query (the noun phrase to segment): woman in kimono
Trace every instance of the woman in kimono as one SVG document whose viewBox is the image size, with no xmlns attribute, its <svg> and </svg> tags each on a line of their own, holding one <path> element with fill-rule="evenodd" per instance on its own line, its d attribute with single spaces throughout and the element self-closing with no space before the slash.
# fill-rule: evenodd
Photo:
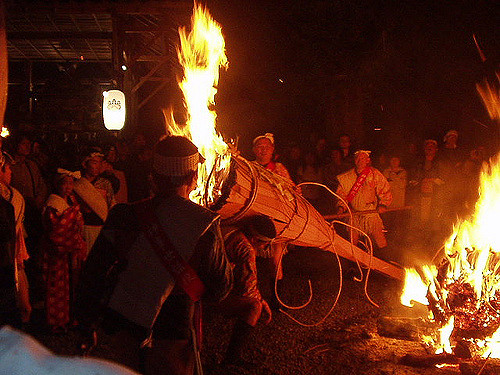
<svg viewBox="0 0 500 375">
<path fill-rule="evenodd" d="M 25 230 L 23 225 L 25 210 L 25 201 L 20 192 L 10 185 L 11 181 L 12 173 L 10 166 L 14 163 L 13 159 L 6 153 L 0 151 L 0 195 L 11 204 L 14 210 L 15 228 L 15 241 L 14 270 L 16 289 L 16 294 L 17 304 L 21 314 L 22 323 L 29 323 L 32 309 L 30 304 L 29 287 L 28 281 L 24 267 L 24 263 L 29 257 L 25 242 Z"/>
<path fill-rule="evenodd" d="M 75 284 L 75 279 L 86 252 L 86 247 L 83 235 L 83 219 L 79 207 L 73 195 L 74 179 L 78 178 L 77 173 L 70 172 L 59 168 L 54 182 L 55 188 L 55 193 L 49 196 L 43 211 L 44 224 L 46 228 L 46 236 L 44 256 L 44 275 L 46 283 L 46 316 L 48 326 L 54 331 L 66 331 L 70 322 L 70 302 L 72 298 L 72 289 Z"/>
</svg>

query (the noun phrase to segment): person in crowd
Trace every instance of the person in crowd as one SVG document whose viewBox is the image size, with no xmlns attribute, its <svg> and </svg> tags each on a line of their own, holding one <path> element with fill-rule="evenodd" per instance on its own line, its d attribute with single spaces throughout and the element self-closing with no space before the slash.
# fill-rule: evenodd
<svg viewBox="0 0 500 375">
<path fill-rule="evenodd" d="M 70 310 L 72 312 L 71 301 L 74 296 L 74 288 L 81 263 L 84 259 L 86 254 L 86 246 L 83 235 L 83 219 L 79 206 L 73 193 L 74 181 L 80 177 L 79 172 L 72 172 L 62 169 L 58 169 L 54 181 L 54 193 L 48 197 L 43 213 L 45 228 L 45 241 L 43 262 L 44 278 L 46 282 L 46 300 L 45 304 L 47 325 L 52 332 L 66 332 L 71 322 Z"/>
<path fill-rule="evenodd" d="M 292 144 L 289 148 L 284 160 L 284 164 L 290 175 L 293 182 L 297 184 L 298 178 L 297 173 L 298 169 L 302 163 L 302 148 L 296 144 Z"/>
<path fill-rule="evenodd" d="M 240 364 L 245 362 L 243 355 L 244 344 L 260 319 L 264 316 L 264 321 L 266 325 L 272 320 L 272 314 L 268 304 L 259 291 L 257 275 L 256 257 L 258 248 L 267 246 L 277 234 L 274 225 L 270 219 L 261 215 L 256 215 L 244 219 L 236 225 L 222 227 L 225 249 L 229 260 L 233 265 L 234 286 L 229 296 L 222 301 L 221 306 L 223 313 L 230 316 L 235 316 L 236 320 L 226 352 L 224 362 L 228 364 Z"/>
<path fill-rule="evenodd" d="M 416 168 L 419 161 L 420 153 L 419 147 L 418 147 L 416 142 L 411 141 L 406 144 L 402 154 L 402 158 L 401 163 L 403 167 L 407 170 L 408 174 L 408 178 L 411 179 L 412 177 L 411 175 Z"/>
<path fill-rule="evenodd" d="M 330 163 L 323 167 L 323 172 L 322 172 L 324 179 L 325 185 L 331 189 L 331 190 L 336 191 L 338 183 L 337 175 L 341 173 L 342 164 L 342 160 L 341 151 L 338 149 L 332 149 L 330 153 Z"/>
<path fill-rule="evenodd" d="M 115 204 L 114 194 L 112 185 L 109 179 L 100 176 L 102 172 L 102 166 L 104 155 L 98 150 L 91 148 L 87 153 L 82 162 L 81 178 L 75 181 L 74 190 L 83 215 L 84 223 L 84 231 L 85 241 L 87 245 L 87 251 L 90 251 L 96 239 L 99 234 L 106 219 L 109 211 Z"/>
<path fill-rule="evenodd" d="M 128 194 L 128 201 L 132 203 L 138 201 L 152 197 L 151 184 L 150 182 L 152 169 L 152 149 L 146 145 L 144 137 L 139 135 L 134 138 L 131 151 L 128 160 L 125 164 L 124 172 L 126 177 Z"/>
<path fill-rule="evenodd" d="M 465 189 L 466 208 L 470 213 L 474 209 L 475 205 L 479 196 L 479 179 L 481 170 L 486 159 L 486 154 L 484 146 L 480 146 L 475 148 L 470 151 L 468 159 L 464 163 L 464 176 L 467 182 Z"/>
<path fill-rule="evenodd" d="M 443 138 L 444 145 L 439 154 L 439 158 L 444 162 L 442 163 L 449 164 L 453 168 L 460 168 L 463 164 L 465 156 L 463 151 L 458 145 L 459 134 L 457 130 L 452 129 L 447 132 Z"/>
<path fill-rule="evenodd" d="M 288 171 L 282 163 L 274 161 L 275 143 L 274 136 L 271 132 L 257 137 L 253 140 L 253 152 L 255 156 L 255 162 L 265 168 L 290 181 L 292 180 Z"/>
<path fill-rule="evenodd" d="M 332 191 L 334 192 L 337 190 L 338 184 L 337 175 L 341 173 L 341 163 L 342 163 L 340 150 L 336 148 L 330 150 L 330 163 L 326 165 L 322 168 L 322 172 L 324 184 Z M 322 214 L 332 214 L 336 213 L 337 203 L 337 198 L 327 191 L 323 191 L 321 197 L 321 201 L 320 205 Z"/>
<path fill-rule="evenodd" d="M 125 139 L 119 139 L 121 138 L 117 139 L 115 145 L 117 157 L 116 159 L 113 163 L 114 168 L 121 171 L 125 171 L 126 170 L 127 162 L 129 161 L 130 157 L 130 153 L 131 153 L 129 144 L 127 140 Z"/>
<path fill-rule="evenodd" d="M 116 203 L 126 203 L 128 198 L 128 194 L 126 180 L 124 172 L 115 168 L 115 165 L 118 161 L 118 154 L 117 149 L 115 145 L 108 145 L 103 152 L 105 156 L 103 162 L 102 173 L 109 173 L 113 175 L 115 179 L 117 179 L 119 183 L 116 190 L 114 187 L 114 195 Z"/>
<path fill-rule="evenodd" d="M 416 204 L 417 226 L 422 229 L 425 238 L 424 241 L 432 241 L 435 236 L 440 231 L 443 224 L 443 209 L 442 205 L 443 201 L 443 192 L 442 188 L 444 184 L 443 173 L 443 167 L 437 156 L 438 150 L 438 142 L 434 139 L 428 139 L 424 141 L 424 158 L 418 164 L 415 172 L 410 183 L 418 188 L 418 194 Z"/>
<path fill-rule="evenodd" d="M 383 172 L 390 185 L 393 198 L 392 202 L 388 208 L 403 208 L 405 205 L 405 201 L 407 181 L 407 172 L 401 165 L 401 161 L 400 157 L 396 155 L 392 155 L 389 160 L 389 166 Z"/>
<path fill-rule="evenodd" d="M 49 174 L 50 162 L 50 158 L 48 153 L 46 149 L 46 145 L 44 141 L 40 138 L 35 138 L 32 143 L 32 149 L 30 154 L 28 158 L 36 163 L 43 176 L 45 180 Z"/>
<path fill-rule="evenodd" d="M 341 173 L 345 172 L 349 170 L 354 167 L 354 155 L 351 142 L 350 136 L 346 134 L 342 134 L 339 138 L 339 142 L 338 143 L 341 154 Z"/>
<path fill-rule="evenodd" d="M 43 304 L 44 292 L 42 288 L 43 282 L 41 279 L 41 254 L 40 241 L 43 235 L 43 226 L 41 210 L 48 196 L 48 190 L 47 185 L 38 166 L 34 161 L 30 160 L 32 149 L 31 135 L 23 132 L 13 136 L 13 155 L 15 163 L 11 165 L 12 173 L 11 186 L 17 189 L 22 195 L 25 201 L 25 213 L 24 224 L 26 231 L 26 245 L 30 258 L 25 264 L 26 268 L 26 272 L 31 286 L 31 298 L 33 305 L 36 309 L 41 309 Z"/>
<path fill-rule="evenodd" d="M 16 257 L 15 253 L 16 235 L 14 206 L 0 195 L 0 325 L 9 325 L 18 328 L 22 327 L 21 315 L 17 300 L 16 265 Z"/>
<path fill-rule="evenodd" d="M 13 155 L 15 163 L 12 167 L 12 180 L 11 184 L 22 194 L 26 201 L 26 204 L 30 207 L 34 207 L 40 210 L 43 206 L 48 195 L 48 189 L 38 165 L 30 159 L 32 148 L 32 142 L 29 136 L 25 133 L 21 133 L 16 137 L 14 145 L 14 151 Z"/>
<path fill-rule="evenodd" d="M 298 169 L 298 183 L 306 182 L 310 182 L 323 183 L 323 171 L 316 158 L 316 154 L 312 151 L 308 151 L 305 155 L 304 162 Z M 309 185 L 305 185 L 301 187 L 302 196 L 308 200 L 314 207 L 318 208 L 320 203 L 321 191 L 322 188 L 318 186 Z"/>
<path fill-rule="evenodd" d="M 466 155 L 458 144 L 458 139 L 459 135 L 458 131 L 452 129 L 447 132 L 443 138 L 444 144 L 439 153 L 438 157 L 441 164 L 444 183 L 442 188 L 444 201 L 443 204 L 445 220 L 451 225 L 456 221 L 456 216 L 464 214 L 465 208 L 466 185 L 464 170 L 464 163 L 466 159 Z"/>
<path fill-rule="evenodd" d="M 14 212 L 15 231 L 14 254 L 13 258 L 15 281 L 17 285 L 17 289 L 16 298 L 20 313 L 22 323 L 29 323 L 32 309 L 30 299 L 28 279 L 25 270 L 25 262 L 29 257 L 25 241 L 25 232 L 23 223 L 25 211 L 25 201 L 20 192 L 10 185 L 12 174 L 11 167 L 15 161 L 6 153 L 4 152 L 0 154 L 0 196 L 7 201 L 13 206 Z"/>
<path fill-rule="evenodd" d="M 322 137 L 319 137 L 316 142 L 315 145 L 314 151 L 315 157 L 319 166 L 319 167 L 323 167 L 329 163 L 330 161 L 330 155 L 328 145 L 326 138 Z"/>
<path fill-rule="evenodd" d="M 388 153 L 384 150 L 382 150 L 382 151 L 378 153 L 378 156 L 376 160 L 375 166 L 378 170 L 383 171 L 389 167 L 389 158 Z"/>
<path fill-rule="evenodd" d="M 273 160 L 275 145 L 274 135 L 271 133 L 266 133 L 263 135 L 257 136 L 253 141 L 253 152 L 255 156 L 255 163 L 293 183 L 286 167 L 282 164 Z M 282 256 L 286 251 L 286 244 L 280 243 L 272 243 L 265 252 L 261 252 L 261 256 L 269 259 L 269 265 L 273 274 L 277 275 L 278 283 L 280 283 L 283 277 L 282 268 L 279 261 Z M 271 301 L 271 306 L 275 309 L 280 307 L 275 297 Z M 273 282 L 272 290 L 274 290 L 274 280 Z"/>
<path fill-rule="evenodd" d="M 339 182 L 337 192 L 349 205 L 354 212 L 353 221 L 352 225 L 359 228 L 373 238 L 375 243 L 379 249 L 383 249 L 388 245 L 384 231 L 384 225 L 379 213 L 385 212 L 392 201 L 392 195 L 389 183 L 382 173 L 371 166 L 370 151 L 364 150 L 358 150 L 355 154 L 355 167 L 337 177 Z M 355 244 L 359 241 L 359 231 L 353 230 L 353 240 Z M 339 201 L 339 213 L 345 213 L 346 209 L 342 202 Z"/>
<path fill-rule="evenodd" d="M 232 285 L 232 269 L 224 251 L 219 221 L 216 214 L 190 201 L 188 197 L 196 185 L 198 165 L 200 156 L 195 145 L 185 137 L 169 136 L 155 144 L 153 158 L 153 178 L 156 194 L 154 198 L 128 205 L 117 205 L 111 212 L 82 270 L 77 309 L 79 319 L 85 327 L 93 327 L 102 313 L 103 300 L 106 313 L 102 328 L 112 336 L 125 335 L 139 348 L 153 335 L 152 347 L 145 353 L 145 374 L 192 374 L 195 364 L 200 364 L 198 334 L 200 325 L 198 309 L 200 297 L 219 301 L 227 295 Z M 122 339 L 118 345 L 123 345 Z"/>
</svg>

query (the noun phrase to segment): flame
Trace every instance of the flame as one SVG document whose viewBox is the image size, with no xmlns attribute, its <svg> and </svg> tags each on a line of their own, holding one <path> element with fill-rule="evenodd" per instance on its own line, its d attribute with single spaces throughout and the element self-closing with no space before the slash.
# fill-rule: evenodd
<svg viewBox="0 0 500 375">
<path fill-rule="evenodd" d="M 402 295 L 401 296 L 401 302 L 404 306 L 413 307 L 414 305 L 411 301 L 415 301 L 425 305 L 429 304 L 427 297 L 426 297 L 429 285 L 423 282 L 418 272 L 414 269 L 405 269 L 405 282 Z"/>
<path fill-rule="evenodd" d="M 187 112 L 187 123 L 183 126 L 176 124 L 171 113 L 167 121 L 167 126 L 169 133 L 188 137 L 194 143 L 205 160 L 199 167 L 197 188 L 191 193 L 190 199 L 200 204 L 206 204 L 212 200 L 215 187 L 215 176 L 218 172 L 226 170 L 230 160 L 228 146 L 216 131 L 216 114 L 214 110 L 220 66 L 227 68 L 228 61 L 225 52 L 225 44 L 220 25 L 211 17 L 206 8 L 195 3 L 191 23 L 191 29 L 189 34 L 184 26 L 179 29 L 180 45 L 177 51 L 179 61 L 183 69 L 183 76 L 179 85 L 182 91 Z"/>
<path fill-rule="evenodd" d="M 5 127 L 2 126 L 0 137 L 5 138 L 9 136 L 10 134 L 9 129 Z"/>
<path fill-rule="evenodd" d="M 485 80 L 480 84 L 476 84 L 477 91 L 478 91 L 482 98 L 486 108 L 491 118 L 496 120 L 500 119 L 500 90 L 494 88 Z M 500 74 L 497 72 L 497 78 L 500 83 Z"/>
<path fill-rule="evenodd" d="M 406 270 L 405 288 L 400 300 L 404 305 L 411 306 L 410 301 L 412 300 L 424 303 L 426 299 L 432 297 L 436 309 L 441 315 L 441 321 L 446 323 L 439 329 L 440 338 L 437 351 L 451 353 L 450 337 L 456 325 L 460 323 L 458 317 L 450 314 L 456 309 L 462 316 L 468 314 L 482 324 L 481 329 L 496 329 L 492 336 L 483 340 L 471 339 L 481 351 L 484 357 L 500 358 L 500 328 L 494 325 L 500 325 L 500 236 L 497 223 L 500 222 L 500 153 L 483 165 L 480 176 L 479 195 L 473 215 L 454 226 L 453 233 L 446 242 L 444 246 L 447 268 L 439 283 L 437 279 L 437 271 L 431 267 L 424 267 L 424 281 L 416 270 Z M 477 89 L 482 98 L 492 119 L 500 120 L 500 91 L 486 81 L 477 85 Z M 428 288 L 424 293 L 423 287 Z M 496 75 L 500 81 L 500 75 Z"/>
<path fill-rule="evenodd" d="M 439 346 L 436 351 L 436 354 L 440 354 L 444 352 L 449 354 L 453 352 L 451 347 L 450 340 L 449 340 L 454 328 L 454 316 L 451 316 L 448 321 L 443 327 L 439 329 L 439 342 L 440 340 Z"/>
</svg>

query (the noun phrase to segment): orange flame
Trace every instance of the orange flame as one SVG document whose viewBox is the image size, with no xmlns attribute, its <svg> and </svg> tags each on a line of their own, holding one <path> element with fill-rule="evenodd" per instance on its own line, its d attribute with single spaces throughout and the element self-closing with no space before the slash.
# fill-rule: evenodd
<svg viewBox="0 0 500 375">
<path fill-rule="evenodd" d="M 168 131 L 174 135 L 182 135 L 191 139 L 205 159 L 204 163 L 199 166 L 198 182 L 197 187 L 190 195 L 191 200 L 201 204 L 206 204 L 212 200 L 215 187 L 215 175 L 219 172 L 225 170 L 229 163 L 231 157 L 227 146 L 222 137 L 216 133 L 216 112 L 212 109 L 215 105 L 215 97 L 219 76 L 219 67 L 227 67 L 228 62 L 225 53 L 225 44 L 220 25 L 214 20 L 203 6 L 195 4 L 191 21 L 191 30 L 189 34 L 184 27 L 179 28 L 180 44 L 178 51 L 178 58 L 183 70 L 183 77 L 179 85 L 183 93 L 188 116 L 186 126 L 176 124 L 171 113 L 167 123 Z"/>
<path fill-rule="evenodd" d="M 454 228 L 453 234 L 446 242 L 444 248 L 448 266 L 445 279 L 439 286 L 435 279 L 426 272 L 424 282 L 415 270 L 406 270 L 406 279 L 404 292 L 401 298 L 402 303 L 409 306 L 408 301 L 414 300 L 422 303 L 422 296 L 429 296 L 422 291 L 422 285 L 426 285 L 430 294 L 437 301 L 441 301 L 446 305 L 449 291 L 447 287 L 458 282 L 469 285 L 473 288 L 478 306 L 483 303 L 488 304 L 500 295 L 500 234 L 498 230 L 498 222 L 500 222 L 500 153 L 483 165 L 480 177 L 479 198 L 475 206 L 475 211 L 469 218 L 458 223 Z M 500 91 L 486 82 L 477 85 L 477 89 L 481 96 L 490 115 L 494 119 L 500 119 Z M 500 358 L 500 327 L 491 337 L 485 340 L 475 340 L 476 345 L 483 350 L 483 356 L 490 356 L 494 358 Z M 441 352 L 451 352 L 451 347 L 449 339 L 456 323 L 455 317 L 451 316 L 444 326 L 440 330 L 440 342 L 437 346 L 437 350 Z M 419 287 L 415 288 L 407 288 L 406 284 Z"/>
</svg>

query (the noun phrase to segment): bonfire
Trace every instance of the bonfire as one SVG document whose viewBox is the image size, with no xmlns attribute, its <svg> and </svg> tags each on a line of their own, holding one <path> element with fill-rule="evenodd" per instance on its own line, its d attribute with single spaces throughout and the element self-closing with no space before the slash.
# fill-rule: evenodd
<svg viewBox="0 0 500 375">
<path fill-rule="evenodd" d="M 440 326 L 440 339 L 426 337 L 426 341 L 435 347 L 437 353 L 443 352 L 452 353 L 455 346 L 461 348 L 461 355 L 465 355 L 462 348 L 467 347 L 466 355 L 496 358 L 500 358 L 500 237 L 498 233 L 498 224 L 500 220 L 500 153 L 483 165 L 480 177 L 479 196 L 474 213 L 467 219 L 457 224 L 452 235 L 444 245 L 444 260 L 437 266 L 425 266 L 419 271 L 407 268 L 405 286 L 401 301 L 404 305 L 411 306 L 413 301 L 428 305 L 430 318 Z M 485 82 L 476 86 L 492 118 L 498 120 L 500 111 L 499 90 Z"/>
</svg>

